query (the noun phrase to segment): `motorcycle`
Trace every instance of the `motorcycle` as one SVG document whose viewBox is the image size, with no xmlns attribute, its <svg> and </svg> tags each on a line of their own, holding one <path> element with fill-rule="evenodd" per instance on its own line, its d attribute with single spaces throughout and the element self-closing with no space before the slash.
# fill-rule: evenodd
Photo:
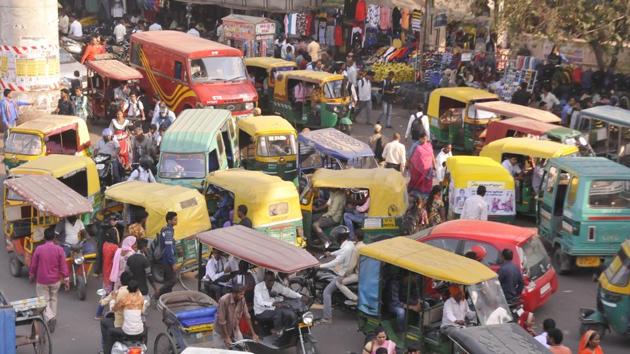
<svg viewBox="0 0 630 354">
<path fill-rule="evenodd" d="M 84 240 L 75 245 L 64 243 L 64 248 L 70 249 L 70 254 L 65 258 L 71 272 L 71 284 L 77 291 L 77 298 L 81 301 L 85 300 L 87 293 L 87 282 L 88 274 L 90 273 L 96 258 L 95 248 L 88 250 L 86 246 L 90 244 L 85 240 Z"/>
<path fill-rule="evenodd" d="M 111 354 L 144 354 L 148 352 L 148 348 L 146 344 L 148 337 L 148 329 L 146 323 L 146 318 L 143 313 L 142 319 L 144 324 L 144 332 L 138 335 L 129 336 L 119 339 L 115 341 L 112 347 Z M 144 303 L 144 307 L 146 310 L 149 306 L 149 300 L 145 299 Z"/>
<path fill-rule="evenodd" d="M 96 168 L 98 172 L 100 184 L 103 189 L 108 186 L 110 186 L 118 182 L 115 178 L 114 170 L 113 170 L 116 166 L 113 162 L 111 155 L 107 154 L 99 154 L 93 158 L 96 164 Z"/>
<path fill-rule="evenodd" d="M 65 36 L 60 38 L 60 43 L 61 47 L 65 49 L 68 53 L 72 54 L 75 58 L 80 58 L 83 53 L 85 45 L 86 44 L 82 42 Z"/>
<path fill-rule="evenodd" d="M 310 306 L 316 301 L 321 304 L 323 301 L 323 294 L 324 290 L 332 280 L 333 280 L 338 276 L 330 269 L 312 268 L 305 271 L 305 274 L 295 276 L 289 279 L 289 287 L 293 290 L 309 298 L 309 302 L 308 305 Z M 347 299 L 339 290 L 332 293 L 332 303 L 334 306 L 344 308 L 353 311 L 356 309 L 356 305 L 351 305 L 347 303 Z M 356 294 L 358 290 L 358 283 L 347 285 L 350 290 Z"/>
</svg>

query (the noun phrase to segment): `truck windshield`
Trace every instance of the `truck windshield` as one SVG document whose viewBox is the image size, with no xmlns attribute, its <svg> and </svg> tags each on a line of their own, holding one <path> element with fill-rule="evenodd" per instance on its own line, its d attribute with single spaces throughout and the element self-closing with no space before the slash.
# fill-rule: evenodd
<svg viewBox="0 0 630 354">
<path fill-rule="evenodd" d="M 42 141 L 40 137 L 36 135 L 31 134 L 15 133 L 10 133 L 7 139 L 5 148 L 5 152 L 9 153 L 29 155 L 39 155 L 42 151 Z"/>
<path fill-rule="evenodd" d="M 296 143 L 294 135 L 290 134 L 285 135 L 281 135 L 267 136 L 259 137 L 258 142 L 258 148 L 257 155 L 263 157 L 286 156 L 295 155 L 297 151 Z"/>
<path fill-rule="evenodd" d="M 166 153 L 162 153 L 159 167 L 158 176 L 164 178 L 178 179 L 193 178 L 202 178 L 206 176 L 205 158 L 203 153 L 184 154 Z"/>
<path fill-rule="evenodd" d="M 531 280 L 534 280 L 544 275 L 551 266 L 550 260 L 542 243 L 538 235 L 536 235 L 522 245 L 519 251 L 522 261 L 522 265 L 524 270 Z"/>
<path fill-rule="evenodd" d="M 204 58 L 191 60 L 191 77 L 193 81 L 198 83 L 218 81 L 232 81 L 243 80 L 247 78 L 247 73 L 246 68 L 241 58 L 235 57 L 208 57 Z"/>
<path fill-rule="evenodd" d="M 591 182 L 589 194 L 589 206 L 595 208 L 611 208 L 615 209 L 630 208 L 630 180 L 600 180 Z"/>
</svg>

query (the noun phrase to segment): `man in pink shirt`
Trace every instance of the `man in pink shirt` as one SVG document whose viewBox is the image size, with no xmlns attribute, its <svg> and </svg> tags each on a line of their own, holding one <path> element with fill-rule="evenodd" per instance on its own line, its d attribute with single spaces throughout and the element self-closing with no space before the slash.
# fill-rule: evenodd
<svg viewBox="0 0 630 354">
<path fill-rule="evenodd" d="M 53 227 L 45 230 L 45 243 L 36 248 L 30 263 L 29 274 L 29 279 L 36 282 L 36 290 L 37 296 L 44 297 L 47 305 L 44 315 L 49 327 L 50 331 L 54 332 L 56 323 L 58 291 L 59 291 L 62 279 L 66 290 L 69 290 L 69 271 L 66 262 L 64 249 L 53 242 L 55 235 Z"/>
</svg>

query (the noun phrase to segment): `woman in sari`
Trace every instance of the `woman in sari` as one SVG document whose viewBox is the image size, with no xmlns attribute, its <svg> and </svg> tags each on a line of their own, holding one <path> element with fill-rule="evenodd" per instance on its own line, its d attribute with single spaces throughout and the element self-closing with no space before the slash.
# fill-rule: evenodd
<svg viewBox="0 0 630 354">
<path fill-rule="evenodd" d="M 125 271 L 126 266 L 126 262 L 129 257 L 134 254 L 135 250 L 136 242 L 136 237 L 132 236 L 128 236 L 123 239 L 122 243 L 121 248 L 118 249 L 114 255 L 110 276 L 110 280 L 114 285 L 114 290 L 117 290 L 120 286 L 120 278 L 121 274 Z"/>
<path fill-rule="evenodd" d="M 593 330 L 589 330 L 584 333 L 585 334 L 581 337 L 578 349 L 578 354 L 602 354 L 604 353 L 600 345 L 601 338 L 599 333 Z"/>
<path fill-rule="evenodd" d="M 414 149 L 411 153 L 408 164 L 410 173 L 410 179 L 408 188 L 410 192 L 417 194 L 425 195 L 429 194 L 433 185 L 433 174 L 435 163 L 432 144 L 427 139 L 426 133 L 421 133 L 420 138 L 417 144 L 414 144 Z"/>
</svg>

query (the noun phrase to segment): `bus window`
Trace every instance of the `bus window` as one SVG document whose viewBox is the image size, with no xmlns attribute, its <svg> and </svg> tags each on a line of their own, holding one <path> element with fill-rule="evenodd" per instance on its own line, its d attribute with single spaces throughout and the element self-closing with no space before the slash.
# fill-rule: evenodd
<svg viewBox="0 0 630 354">
<path fill-rule="evenodd" d="M 175 61 L 174 66 L 174 73 L 173 77 L 178 80 L 182 80 L 182 63 L 178 61 Z"/>
</svg>

